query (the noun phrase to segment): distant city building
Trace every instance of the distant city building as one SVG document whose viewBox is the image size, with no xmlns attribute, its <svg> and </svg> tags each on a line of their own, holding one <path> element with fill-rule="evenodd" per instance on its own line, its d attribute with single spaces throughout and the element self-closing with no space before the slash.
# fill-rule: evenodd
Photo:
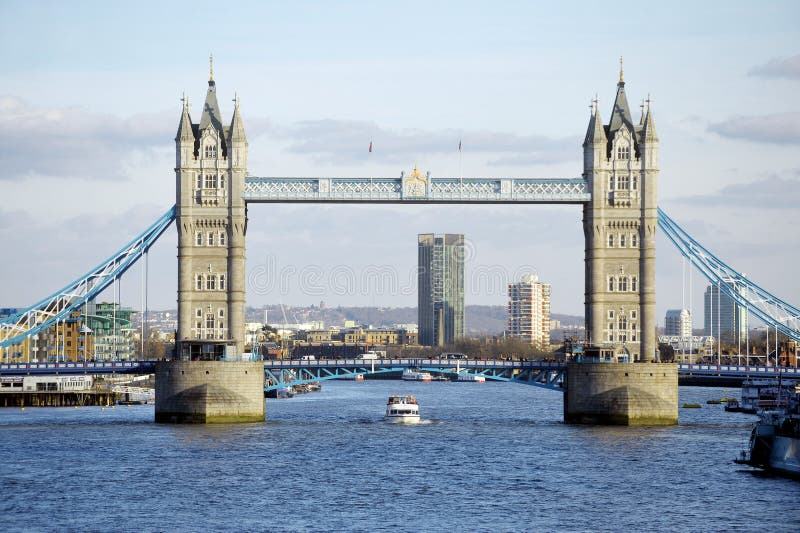
<svg viewBox="0 0 800 533">
<path fill-rule="evenodd" d="M 129 360 L 135 357 L 134 328 L 132 321 L 133 310 L 128 307 L 123 307 L 116 303 L 104 302 L 99 303 L 89 302 L 86 307 L 85 311 L 88 327 L 93 331 L 95 339 L 93 356 L 95 360 Z"/>
<path fill-rule="evenodd" d="M 390 328 L 372 328 L 368 329 L 358 328 L 347 330 L 341 332 L 340 340 L 348 344 L 357 343 L 363 344 L 368 346 L 379 345 L 389 346 L 390 345 L 418 345 L 418 335 L 416 331 L 408 331 L 404 329 Z"/>
<path fill-rule="evenodd" d="M 17 313 L 19 309 L 15 308 L 0 308 L 0 319 L 3 319 L 11 316 Z"/>
<path fill-rule="evenodd" d="M 419 341 L 421 345 L 432 346 L 440 346 L 451 343 L 464 336 L 464 236 L 460 234 L 418 234 L 418 315 Z"/>
<path fill-rule="evenodd" d="M 704 295 L 704 334 L 734 344 L 738 344 L 745 341 L 748 324 L 747 308 L 739 305 L 732 299 L 725 294 L 721 292 L 719 288 L 713 285 L 708 285 Z"/>
<path fill-rule="evenodd" d="M 95 350 L 95 336 L 91 328 L 86 326 L 84 315 L 74 311 L 69 317 L 32 336 L 30 346 L 30 361 L 67 361 L 72 362 L 90 360 Z"/>
<path fill-rule="evenodd" d="M 665 336 L 692 337 L 692 320 L 690 312 L 685 309 L 674 309 L 670 310 L 667 310 L 665 317 Z"/>
<path fill-rule="evenodd" d="M 508 320 L 507 329 L 509 336 L 522 339 L 530 344 L 545 348 L 549 345 L 550 321 L 550 304 L 551 288 L 550 284 L 540 283 L 536 275 L 525 276 L 519 283 L 509 283 L 508 288 Z"/>
</svg>

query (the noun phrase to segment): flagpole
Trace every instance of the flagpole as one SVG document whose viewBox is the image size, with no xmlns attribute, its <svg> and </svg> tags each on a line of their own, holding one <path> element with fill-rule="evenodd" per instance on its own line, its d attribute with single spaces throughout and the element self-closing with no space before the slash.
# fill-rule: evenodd
<svg viewBox="0 0 800 533">
<path fill-rule="evenodd" d="M 460 137 L 459 144 L 459 198 L 463 198 L 463 183 L 462 162 L 462 141 Z"/>
</svg>

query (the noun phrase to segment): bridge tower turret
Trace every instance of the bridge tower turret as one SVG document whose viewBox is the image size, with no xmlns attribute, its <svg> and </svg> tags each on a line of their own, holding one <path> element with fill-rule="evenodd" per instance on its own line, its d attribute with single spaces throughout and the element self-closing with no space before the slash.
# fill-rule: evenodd
<svg viewBox="0 0 800 533">
<path fill-rule="evenodd" d="M 199 124 L 191 123 L 189 104 L 185 97 L 176 139 L 176 218 L 178 233 L 178 324 L 175 356 L 172 361 L 159 361 L 155 368 L 156 389 L 155 422 L 186 422 L 195 423 L 264 421 L 264 363 L 257 361 L 243 361 L 236 357 L 242 354 L 244 337 L 246 207 L 243 196 L 247 167 L 248 147 L 237 97 L 230 127 L 223 127 L 217 99 L 212 62 L 206 96 Z"/>
<path fill-rule="evenodd" d="M 188 100 L 184 98 L 183 109 L 176 139 L 176 216 L 178 232 L 178 326 L 176 342 L 176 358 L 186 360 L 220 360 L 226 355 L 242 354 L 244 336 L 246 207 L 242 196 L 247 168 L 248 147 L 237 97 L 230 127 L 223 126 L 217 98 L 212 66 L 207 92 L 199 124 L 192 124 Z"/>
<path fill-rule="evenodd" d="M 649 100 L 639 124 L 633 125 L 627 100 L 622 69 L 609 124 L 603 125 L 595 98 L 584 144 L 584 175 L 592 194 L 592 200 L 584 205 L 583 223 L 586 242 L 585 259 L 585 311 L 587 328 L 591 342 L 615 347 L 619 351 L 629 353 L 633 361 L 653 361 L 656 351 L 655 288 L 655 236 L 657 217 L 658 140 L 655 130 Z"/>
</svg>

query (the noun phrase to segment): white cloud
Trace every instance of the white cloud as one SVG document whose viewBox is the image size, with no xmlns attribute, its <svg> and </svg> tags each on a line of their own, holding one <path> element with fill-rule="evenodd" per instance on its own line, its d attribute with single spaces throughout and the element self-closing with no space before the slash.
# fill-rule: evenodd
<svg viewBox="0 0 800 533">
<path fill-rule="evenodd" d="M 167 113 L 141 114 L 125 119 L 109 114 L 98 114 L 78 107 L 49 109 L 33 106 L 18 97 L 0 95 L 0 159 L 4 164 L 4 172 L 0 175 L 0 179 L 14 179 L 25 176 L 78 177 L 86 179 L 118 179 L 127 177 L 123 163 L 138 151 L 167 146 L 173 137 L 177 119 Z"/>
<path fill-rule="evenodd" d="M 792 177 L 798 175 L 798 169 L 786 173 L 790 178 L 788 179 L 773 175 L 758 181 L 728 185 L 715 193 L 681 198 L 680 201 L 692 204 L 707 206 L 721 206 L 765 209 L 798 209 L 800 205 L 800 180 Z"/>
<path fill-rule="evenodd" d="M 736 116 L 722 122 L 711 124 L 708 129 L 724 137 L 764 143 L 781 144 L 800 144 L 800 112 L 788 112 L 757 116 Z"/>
<path fill-rule="evenodd" d="M 369 157 L 388 162 L 405 164 L 416 156 L 423 155 L 457 153 L 460 140 L 462 144 L 462 153 L 499 156 L 490 160 L 489 164 L 543 164 L 572 160 L 579 151 L 579 137 L 555 139 L 539 135 L 521 135 L 510 133 L 477 130 L 461 131 L 453 129 L 437 130 L 407 129 L 399 130 L 383 127 L 373 122 L 329 119 L 299 122 L 285 129 L 276 129 L 273 134 L 290 139 L 290 144 L 286 150 L 291 153 L 311 155 L 319 161 L 343 163 L 365 161 Z M 367 151 L 371 140 L 374 148 L 371 154 Z"/>
<path fill-rule="evenodd" d="M 751 68 L 748 74 L 752 76 L 772 78 L 800 79 L 800 54 L 784 58 L 774 58 L 764 64 Z"/>
</svg>

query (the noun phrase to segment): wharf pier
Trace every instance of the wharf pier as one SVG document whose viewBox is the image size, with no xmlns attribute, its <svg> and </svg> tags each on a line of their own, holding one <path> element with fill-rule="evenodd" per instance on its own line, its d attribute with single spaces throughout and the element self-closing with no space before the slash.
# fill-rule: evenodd
<svg viewBox="0 0 800 533">
<path fill-rule="evenodd" d="M 107 406 L 114 405 L 121 395 L 117 393 L 108 391 L 39 391 L 29 392 L 21 391 L 7 392 L 0 392 L 0 407 L 62 407 L 85 406 Z"/>
</svg>

